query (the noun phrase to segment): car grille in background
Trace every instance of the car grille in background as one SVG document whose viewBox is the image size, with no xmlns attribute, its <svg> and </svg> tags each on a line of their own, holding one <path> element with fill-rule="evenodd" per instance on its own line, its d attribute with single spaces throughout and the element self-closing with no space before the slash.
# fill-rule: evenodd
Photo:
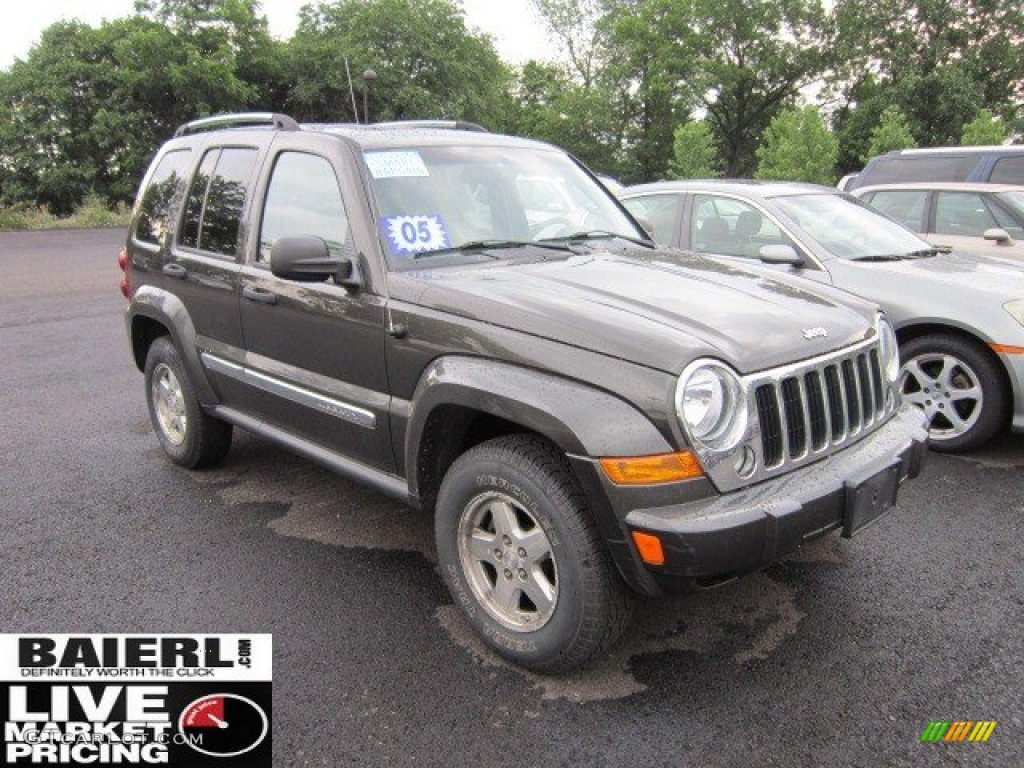
<svg viewBox="0 0 1024 768">
<path fill-rule="evenodd" d="M 758 385 L 755 390 L 755 402 L 761 429 L 762 459 L 765 469 L 773 469 L 811 454 L 824 451 L 864 432 L 877 422 L 886 410 L 886 391 L 876 347 L 858 349 L 845 356 L 834 356 L 793 369 L 769 382 Z"/>
</svg>

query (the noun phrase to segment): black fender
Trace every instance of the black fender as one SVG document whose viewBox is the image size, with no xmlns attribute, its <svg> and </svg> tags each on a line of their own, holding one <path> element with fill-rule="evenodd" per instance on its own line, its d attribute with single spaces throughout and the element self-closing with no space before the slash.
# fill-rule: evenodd
<svg viewBox="0 0 1024 768">
<path fill-rule="evenodd" d="M 151 285 L 144 285 L 135 291 L 126 314 L 126 321 L 137 365 L 142 371 L 146 358 L 138 359 L 136 318 L 143 317 L 156 321 L 167 329 L 196 389 L 198 400 L 205 406 L 218 404 L 218 399 L 209 382 L 198 352 L 197 333 L 193 322 L 183 302 L 175 294 Z"/>
<path fill-rule="evenodd" d="M 404 456 L 411 500 L 421 501 L 418 455 L 430 415 L 438 407 L 451 405 L 475 410 L 512 422 L 546 437 L 566 453 L 595 521 L 625 582 L 641 593 L 654 594 L 659 591 L 639 561 L 623 519 L 615 513 L 597 475 L 599 471 L 591 457 L 653 455 L 675 450 L 642 411 L 612 394 L 577 381 L 533 369 L 487 359 L 455 356 L 436 359 L 423 373 L 411 402 L 412 408 L 405 436 Z"/>
</svg>

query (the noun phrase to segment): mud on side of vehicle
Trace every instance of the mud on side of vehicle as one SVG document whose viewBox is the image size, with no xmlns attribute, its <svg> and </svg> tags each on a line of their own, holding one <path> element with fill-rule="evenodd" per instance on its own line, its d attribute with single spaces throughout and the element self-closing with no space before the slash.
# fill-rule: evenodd
<svg viewBox="0 0 1024 768">
<path fill-rule="evenodd" d="M 711 584 L 763 566 L 812 538 L 837 530 L 850 537 L 890 508 L 903 481 L 918 474 L 927 441 L 919 411 L 901 406 L 894 388 L 899 366 L 892 329 L 876 307 L 834 291 L 680 254 L 662 260 L 643 230 L 586 168 L 553 146 L 449 125 L 301 126 L 283 115 L 234 115 L 189 123 L 160 149 L 142 183 L 122 261 L 128 333 L 158 439 L 173 462 L 192 468 L 211 466 L 226 456 L 235 426 L 252 431 L 434 516 L 440 570 L 465 618 L 495 651 L 518 664 L 549 674 L 577 667 L 613 644 L 629 621 L 635 597 Z M 546 206 L 522 198 L 537 183 L 557 188 L 565 204 L 545 218 Z"/>
</svg>

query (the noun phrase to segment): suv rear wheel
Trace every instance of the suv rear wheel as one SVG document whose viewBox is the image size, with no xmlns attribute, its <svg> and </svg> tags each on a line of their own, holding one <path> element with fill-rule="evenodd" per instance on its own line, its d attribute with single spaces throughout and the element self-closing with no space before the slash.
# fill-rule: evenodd
<svg viewBox="0 0 1024 768">
<path fill-rule="evenodd" d="M 177 351 L 170 339 L 165 336 L 155 340 L 148 351 L 145 367 L 145 384 L 147 403 L 154 430 L 163 449 L 175 463 L 191 469 L 213 466 L 222 460 L 230 448 L 232 437 L 232 426 L 205 413 L 198 402 L 193 385 Z"/>
<path fill-rule="evenodd" d="M 564 457 L 542 438 L 520 435 L 498 438 L 476 446 L 461 456 L 446 474 L 438 498 L 435 521 L 439 564 L 453 597 L 480 636 L 497 653 L 515 663 L 539 672 L 558 673 L 577 667 L 612 644 L 624 631 L 632 615 L 633 598 L 618 576 L 608 553 L 589 515 Z"/>
</svg>

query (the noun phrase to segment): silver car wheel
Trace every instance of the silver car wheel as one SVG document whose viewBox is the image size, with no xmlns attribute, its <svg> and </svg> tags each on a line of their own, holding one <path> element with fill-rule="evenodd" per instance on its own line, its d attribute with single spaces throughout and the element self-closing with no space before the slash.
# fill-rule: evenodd
<svg viewBox="0 0 1024 768">
<path fill-rule="evenodd" d="M 183 391 L 180 382 L 171 368 L 163 362 L 155 367 L 152 378 L 151 393 L 159 427 L 166 439 L 174 445 L 181 446 L 185 441 L 188 422 Z"/>
<path fill-rule="evenodd" d="M 909 360 L 902 366 L 900 384 L 904 400 L 923 409 L 928 417 L 929 432 L 931 440 L 940 441 L 956 438 L 968 432 L 977 422 L 981 415 L 984 404 L 984 397 L 978 374 L 972 367 L 962 360 L 949 354 L 932 353 L 920 355 Z"/>
<path fill-rule="evenodd" d="M 558 598 L 558 574 L 550 540 L 536 518 L 512 497 L 497 492 L 488 492 L 473 498 L 462 512 L 458 528 L 458 550 L 462 569 L 478 602 L 493 619 L 509 629 L 522 632 L 538 630 L 546 624 L 554 613 Z"/>
</svg>

